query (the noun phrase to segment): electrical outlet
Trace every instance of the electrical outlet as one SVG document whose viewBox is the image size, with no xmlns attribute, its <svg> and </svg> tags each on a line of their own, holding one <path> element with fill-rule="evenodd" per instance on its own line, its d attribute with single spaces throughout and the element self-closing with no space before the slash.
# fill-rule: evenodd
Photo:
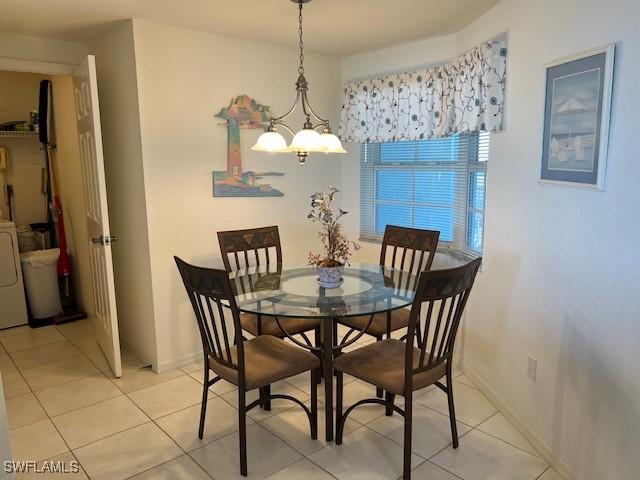
<svg viewBox="0 0 640 480">
<path fill-rule="evenodd" d="M 528 355 L 528 359 L 527 374 L 528 378 L 533 382 L 536 382 L 537 378 L 537 359 L 531 355 Z"/>
</svg>

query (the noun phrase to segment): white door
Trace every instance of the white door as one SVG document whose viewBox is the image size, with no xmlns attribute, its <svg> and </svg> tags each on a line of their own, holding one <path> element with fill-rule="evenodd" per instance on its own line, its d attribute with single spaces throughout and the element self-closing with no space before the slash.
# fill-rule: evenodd
<svg viewBox="0 0 640 480">
<path fill-rule="evenodd" d="M 95 57 L 91 55 L 75 70 L 73 77 L 77 121 L 88 229 L 96 323 L 96 333 L 98 342 L 115 376 L 120 377 L 122 373 L 113 270 L 111 244 L 115 238 L 110 234 L 106 190 L 96 74 Z"/>
</svg>

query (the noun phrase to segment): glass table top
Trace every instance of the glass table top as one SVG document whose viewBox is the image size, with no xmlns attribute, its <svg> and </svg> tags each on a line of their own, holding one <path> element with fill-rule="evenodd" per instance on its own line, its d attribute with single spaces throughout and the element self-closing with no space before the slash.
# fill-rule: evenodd
<svg viewBox="0 0 640 480">
<path fill-rule="evenodd" d="M 330 318 L 369 315 L 373 313 L 384 312 L 404 307 L 412 303 L 418 277 L 407 272 L 374 265 L 354 263 L 344 268 L 343 282 L 339 287 L 330 289 L 321 287 L 316 280 L 318 276 L 315 267 L 299 264 L 284 263 L 267 267 L 266 265 L 240 270 L 230 275 L 232 285 L 235 289 L 237 306 L 243 312 L 272 316 L 314 318 Z"/>
</svg>

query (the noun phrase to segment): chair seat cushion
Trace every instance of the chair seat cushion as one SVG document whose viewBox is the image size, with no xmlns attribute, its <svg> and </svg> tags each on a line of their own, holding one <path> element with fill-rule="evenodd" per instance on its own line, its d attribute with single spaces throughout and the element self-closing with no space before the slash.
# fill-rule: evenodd
<svg viewBox="0 0 640 480">
<path fill-rule="evenodd" d="M 368 334 L 377 337 L 381 337 L 387 334 L 387 312 L 383 312 L 375 315 L 367 331 Z M 407 327 L 409 322 L 410 309 L 402 308 L 391 312 L 391 332 Z M 341 323 L 349 327 L 361 330 L 367 326 L 370 316 L 360 316 L 362 317 L 357 317 L 341 319 Z"/>
<path fill-rule="evenodd" d="M 319 320 L 299 318 L 279 318 L 280 323 L 285 330 L 291 335 L 312 330 L 320 326 Z M 283 338 L 285 336 L 274 317 L 266 316 L 261 316 L 261 335 L 270 335 Z M 257 315 L 252 314 L 242 313 L 240 317 L 241 328 L 247 332 L 254 336 L 258 336 L 258 320 Z"/>
<path fill-rule="evenodd" d="M 247 391 L 267 385 L 320 367 L 320 362 L 317 356 L 301 348 L 293 346 L 286 342 L 273 336 L 263 335 L 243 342 L 244 350 L 245 380 Z M 210 355 L 209 360 L 209 366 L 218 376 L 238 386 L 238 370 L 222 364 Z M 237 368 L 237 346 L 232 346 L 231 351 L 232 364 Z"/>
<path fill-rule="evenodd" d="M 405 362 L 406 342 L 394 339 L 388 339 L 381 341 L 375 342 L 364 347 L 339 356 L 334 363 L 336 369 L 372 384 L 394 394 L 405 395 Z M 432 384 L 446 374 L 446 361 L 433 368 L 413 375 L 412 390 L 417 390 Z M 413 369 L 418 367 L 421 351 L 413 346 Z M 425 363 L 430 353 L 426 352 Z"/>
</svg>

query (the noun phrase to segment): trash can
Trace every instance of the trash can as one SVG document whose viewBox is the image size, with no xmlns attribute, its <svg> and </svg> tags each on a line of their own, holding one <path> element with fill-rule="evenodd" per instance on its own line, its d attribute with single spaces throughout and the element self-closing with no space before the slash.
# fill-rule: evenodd
<svg viewBox="0 0 640 480">
<path fill-rule="evenodd" d="M 23 274 L 27 295 L 32 317 L 35 319 L 43 319 L 52 317 L 62 312 L 58 283 L 57 272 L 57 264 L 59 257 L 60 251 L 57 249 L 37 250 L 20 254 Z"/>
</svg>

